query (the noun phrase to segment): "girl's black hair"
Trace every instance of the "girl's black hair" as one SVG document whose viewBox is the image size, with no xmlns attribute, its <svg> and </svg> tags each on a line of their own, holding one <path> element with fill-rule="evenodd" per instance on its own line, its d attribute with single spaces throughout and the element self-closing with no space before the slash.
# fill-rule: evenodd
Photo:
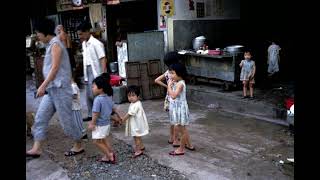
<svg viewBox="0 0 320 180">
<path fill-rule="evenodd" d="M 94 83 L 95 83 L 99 90 L 100 89 L 102 88 L 104 93 L 105 93 L 109 96 L 112 96 L 113 94 L 113 90 L 110 84 L 110 76 L 108 73 L 104 73 L 94 79 L 93 82 Z M 109 77 L 107 76 L 109 75 Z"/>
<path fill-rule="evenodd" d="M 54 31 L 55 31 L 55 24 L 52 20 L 45 18 L 43 19 L 42 19 L 37 23 L 35 25 L 35 31 L 41 33 L 45 35 L 43 36 L 52 35 L 56 35 Z"/>
<path fill-rule="evenodd" d="M 109 73 L 103 73 L 99 76 L 103 76 L 101 77 L 105 78 L 106 82 L 108 82 L 110 85 L 110 82 L 111 78 Z"/>
<path fill-rule="evenodd" d="M 176 74 L 183 79 L 185 79 L 187 75 L 186 67 L 182 64 L 180 63 L 176 63 L 169 66 L 169 71 L 175 71 Z"/>
<path fill-rule="evenodd" d="M 175 51 L 173 51 L 166 53 L 166 55 L 164 57 L 164 64 L 169 67 L 171 64 L 178 63 L 181 58 L 181 55 L 179 54 Z"/>
<path fill-rule="evenodd" d="M 133 93 L 138 96 L 140 95 L 140 87 L 135 85 L 130 85 L 132 86 L 128 86 L 127 90 L 127 94 Z"/>
</svg>

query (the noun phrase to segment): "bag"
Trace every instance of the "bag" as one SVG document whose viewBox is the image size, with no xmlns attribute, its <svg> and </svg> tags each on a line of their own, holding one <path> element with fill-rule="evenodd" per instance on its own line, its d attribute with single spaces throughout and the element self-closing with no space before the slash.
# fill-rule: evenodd
<svg viewBox="0 0 320 180">
<path fill-rule="evenodd" d="M 170 97 L 166 96 L 164 102 L 164 111 L 169 111 L 169 98 Z"/>
</svg>

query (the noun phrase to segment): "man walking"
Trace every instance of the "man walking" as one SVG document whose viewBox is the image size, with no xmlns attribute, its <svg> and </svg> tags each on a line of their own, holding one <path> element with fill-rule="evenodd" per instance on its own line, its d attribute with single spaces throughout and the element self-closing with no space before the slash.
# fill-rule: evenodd
<svg viewBox="0 0 320 180">
<path fill-rule="evenodd" d="M 88 22 L 84 22 L 77 27 L 77 32 L 82 43 L 83 55 L 83 64 L 84 76 L 84 80 L 87 84 L 86 87 L 86 96 L 88 111 L 88 117 L 82 120 L 85 121 L 91 121 L 92 117 L 92 111 L 93 99 L 94 99 L 91 87 L 92 87 L 92 83 L 93 79 L 105 72 L 107 71 L 107 60 L 103 43 L 101 42 L 97 39 L 92 36 L 90 32 L 91 26 Z"/>
</svg>

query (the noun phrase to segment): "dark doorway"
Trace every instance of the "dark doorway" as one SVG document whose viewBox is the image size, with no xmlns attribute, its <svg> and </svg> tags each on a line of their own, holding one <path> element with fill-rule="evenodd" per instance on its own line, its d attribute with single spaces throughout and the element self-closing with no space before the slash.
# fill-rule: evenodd
<svg viewBox="0 0 320 180">
<path fill-rule="evenodd" d="M 107 6 L 106 12 L 107 16 L 107 23 L 108 45 L 108 56 L 109 62 L 116 61 L 117 59 L 117 55 L 115 43 L 120 40 L 127 40 L 127 33 L 134 32 L 141 32 L 153 30 L 157 30 L 157 0 L 140 0 L 134 1 L 124 2 L 114 6 Z"/>
<path fill-rule="evenodd" d="M 273 0 L 263 1 L 241 0 L 241 13 L 240 17 L 241 21 L 241 27 L 242 41 L 246 47 L 247 47 L 253 52 L 253 58 L 256 62 L 257 70 L 256 76 L 257 82 L 257 86 L 263 86 L 267 77 L 267 49 L 270 44 L 270 41 L 276 41 L 281 48 L 280 55 L 280 70 L 279 77 L 281 81 L 293 81 L 292 43 L 290 23 L 290 13 L 288 12 L 290 3 L 285 0 L 281 1 Z"/>
</svg>

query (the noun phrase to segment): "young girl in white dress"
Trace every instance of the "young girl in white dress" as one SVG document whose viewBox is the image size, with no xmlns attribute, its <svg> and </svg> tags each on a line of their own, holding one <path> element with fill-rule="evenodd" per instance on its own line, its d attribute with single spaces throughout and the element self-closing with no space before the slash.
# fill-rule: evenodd
<svg viewBox="0 0 320 180">
<path fill-rule="evenodd" d="M 145 112 L 144 111 L 141 101 L 139 99 L 140 92 L 140 88 L 137 86 L 133 85 L 128 87 L 127 95 L 129 100 L 130 104 L 128 111 L 128 112 L 122 119 L 123 122 L 126 121 L 125 135 L 127 136 L 131 136 L 134 138 L 135 148 L 133 158 L 135 158 L 143 154 L 143 152 L 145 149 L 143 142 L 141 137 L 147 135 L 149 132 L 149 128 Z"/>
</svg>

